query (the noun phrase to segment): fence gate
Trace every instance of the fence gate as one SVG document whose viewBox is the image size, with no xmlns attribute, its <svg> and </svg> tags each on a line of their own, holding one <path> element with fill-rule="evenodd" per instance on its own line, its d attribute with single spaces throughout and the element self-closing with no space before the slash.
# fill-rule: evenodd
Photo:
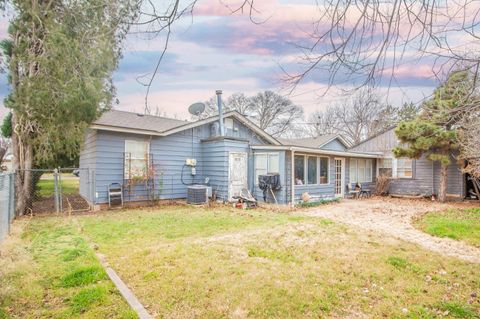
<svg viewBox="0 0 480 319">
<path fill-rule="evenodd" d="M 10 225 L 13 219 L 14 215 L 14 173 L 0 173 L 0 242 L 5 238 L 10 231 Z"/>
<path fill-rule="evenodd" d="M 90 210 L 90 205 L 82 196 L 90 193 L 90 175 L 88 169 L 70 168 L 58 168 L 58 174 L 59 212 L 73 212 L 86 211 Z"/>
<path fill-rule="evenodd" d="M 61 168 L 57 169 L 44 169 L 18 170 L 17 174 L 25 176 L 27 172 L 31 178 L 31 185 L 28 191 L 30 195 L 26 197 L 25 210 L 24 214 L 34 214 L 54 212 L 65 212 L 88 211 L 91 207 L 81 194 L 87 198 L 91 191 L 90 175 L 88 169 L 66 168 Z M 17 202 L 23 200 L 16 193 Z"/>
</svg>

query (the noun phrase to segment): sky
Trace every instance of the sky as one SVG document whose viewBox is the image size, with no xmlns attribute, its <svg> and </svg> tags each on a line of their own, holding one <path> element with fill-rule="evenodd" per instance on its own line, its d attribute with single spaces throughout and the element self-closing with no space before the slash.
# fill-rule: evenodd
<svg viewBox="0 0 480 319">
<path fill-rule="evenodd" d="M 325 93 L 327 87 L 326 74 L 318 74 L 301 83 L 291 92 L 282 79 L 282 67 L 288 66 L 298 59 L 299 51 L 296 45 L 310 41 L 313 23 L 319 14 L 314 0 L 263 0 L 259 6 L 259 12 L 254 16 L 259 23 L 252 23 L 247 14 L 233 14 L 226 8 L 227 0 L 199 0 L 192 15 L 188 15 L 175 23 L 166 55 L 162 61 L 150 91 L 149 100 L 150 109 L 157 110 L 163 115 L 184 119 L 190 117 L 187 110 L 190 104 L 200 101 L 206 101 L 215 94 L 215 90 L 223 90 L 225 98 L 236 91 L 251 95 L 266 90 L 272 90 L 288 97 L 295 103 L 304 108 L 306 116 L 317 110 L 322 110 L 344 98 L 341 93 L 351 88 L 351 83 L 344 83 L 333 86 Z M 114 76 L 114 83 L 117 89 L 118 104 L 114 107 L 120 110 L 142 112 L 144 108 L 146 89 L 138 80 L 139 76 L 142 80 L 151 75 L 164 44 L 164 36 L 147 39 L 145 34 L 132 34 L 128 36 L 124 46 L 124 55 Z M 437 84 L 431 73 L 431 67 L 427 62 L 413 65 L 406 65 L 396 70 L 400 86 L 380 86 L 378 91 L 386 101 L 395 105 L 405 102 L 418 102 L 429 96 Z M 4 73 L 0 78 L 0 100 L 9 92 Z M 9 16 L 0 18 L 0 39 L 5 38 Z M 164 6 L 167 1 L 157 0 L 160 6 Z M 0 114 L 6 114 L 3 109 Z"/>
</svg>

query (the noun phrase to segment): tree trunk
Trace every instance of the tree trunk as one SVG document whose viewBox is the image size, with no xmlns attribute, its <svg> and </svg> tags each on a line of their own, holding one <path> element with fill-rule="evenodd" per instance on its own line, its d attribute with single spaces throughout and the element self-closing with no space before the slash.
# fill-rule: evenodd
<svg viewBox="0 0 480 319">
<path fill-rule="evenodd" d="M 22 137 L 20 125 L 16 114 L 13 111 L 12 120 L 12 128 L 13 126 L 12 138 L 13 168 L 16 173 L 15 180 L 15 187 L 16 199 L 15 216 L 21 216 L 27 213 L 27 209 L 31 207 L 33 199 L 32 177 L 33 157 L 33 148 L 31 144 L 25 141 Z"/>
<path fill-rule="evenodd" d="M 438 199 L 439 197 L 439 201 L 444 202 L 445 202 L 447 198 L 446 194 L 447 188 L 447 180 L 448 164 L 445 164 L 441 163 L 440 181 Z"/>
</svg>

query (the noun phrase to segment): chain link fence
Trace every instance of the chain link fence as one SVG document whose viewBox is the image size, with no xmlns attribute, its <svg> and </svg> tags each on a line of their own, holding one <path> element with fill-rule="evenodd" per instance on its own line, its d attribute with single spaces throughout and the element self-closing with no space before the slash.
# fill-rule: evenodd
<svg viewBox="0 0 480 319">
<path fill-rule="evenodd" d="M 0 173 L 0 242 L 9 234 L 10 230 L 11 223 L 14 217 L 14 177 L 14 173 Z"/>
<path fill-rule="evenodd" d="M 16 197 L 16 209 L 20 211 L 24 214 L 37 214 L 55 212 L 68 212 L 85 211 L 91 209 L 88 203 L 80 194 L 80 174 L 85 171 L 85 175 L 89 176 L 88 169 L 68 168 L 60 168 L 58 169 L 42 169 L 20 170 L 16 171 L 17 177 L 29 182 L 25 185 L 25 189 L 16 190 L 15 199 Z M 83 191 L 89 192 L 90 182 L 82 185 L 88 189 Z"/>
<path fill-rule="evenodd" d="M 90 186 L 91 188 L 89 169 L 69 168 L 59 168 L 58 173 L 57 185 L 59 196 L 59 207 L 58 211 L 63 212 L 73 212 L 86 211 L 90 210 L 90 204 L 81 196 L 81 191 L 87 194 L 91 193 Z M 84 182 L 81 186 L 80 184 L 80 179 L 81 175 Z"/>
</svg>

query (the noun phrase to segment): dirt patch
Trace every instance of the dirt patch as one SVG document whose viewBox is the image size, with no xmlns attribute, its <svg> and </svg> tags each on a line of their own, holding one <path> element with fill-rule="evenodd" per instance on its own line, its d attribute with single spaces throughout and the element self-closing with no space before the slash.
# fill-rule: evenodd
<svg viewBox="0 0 480 319">
<path fill-rule="evenodd" d="M 338 204 L 334 205 L 330 205 L 314 209 L 304 210 L 301 214 L 326 218 L 350 225 L 373 231 L 384 233 L 406 241 L 414 243 L 422 247 L 443 255 L 456 257 L 471 262 L 480 263 L 480 249 L 471 246 L 463 242 L 457 241 L 447 238 L 439 238 L 429 235 L 418 230 L 412 225 L 412 220 L 428 212 L 445 210 L 451 208 L 462 208 L 473 207 L 472 203 L 441 203 L 424 200 L 414 200 L 383 198 L 372 198 L 374 199 L 356 200 L 345 200 Z"/>
<path fill-rule="evenodd" d="M 85 211 L 91 209 L 87 201 L 83 197 L 78 194 L 63 194 L 62 197 L 62 206 L 64 212 L 75 211 Z M 46 197 L 41 197 L 34 200 L 31 207 L 33 215 L 40 214 L 52 213 L 56 211 L 55 204 L 55 199 L 53 195 Z"/>
</svg>

